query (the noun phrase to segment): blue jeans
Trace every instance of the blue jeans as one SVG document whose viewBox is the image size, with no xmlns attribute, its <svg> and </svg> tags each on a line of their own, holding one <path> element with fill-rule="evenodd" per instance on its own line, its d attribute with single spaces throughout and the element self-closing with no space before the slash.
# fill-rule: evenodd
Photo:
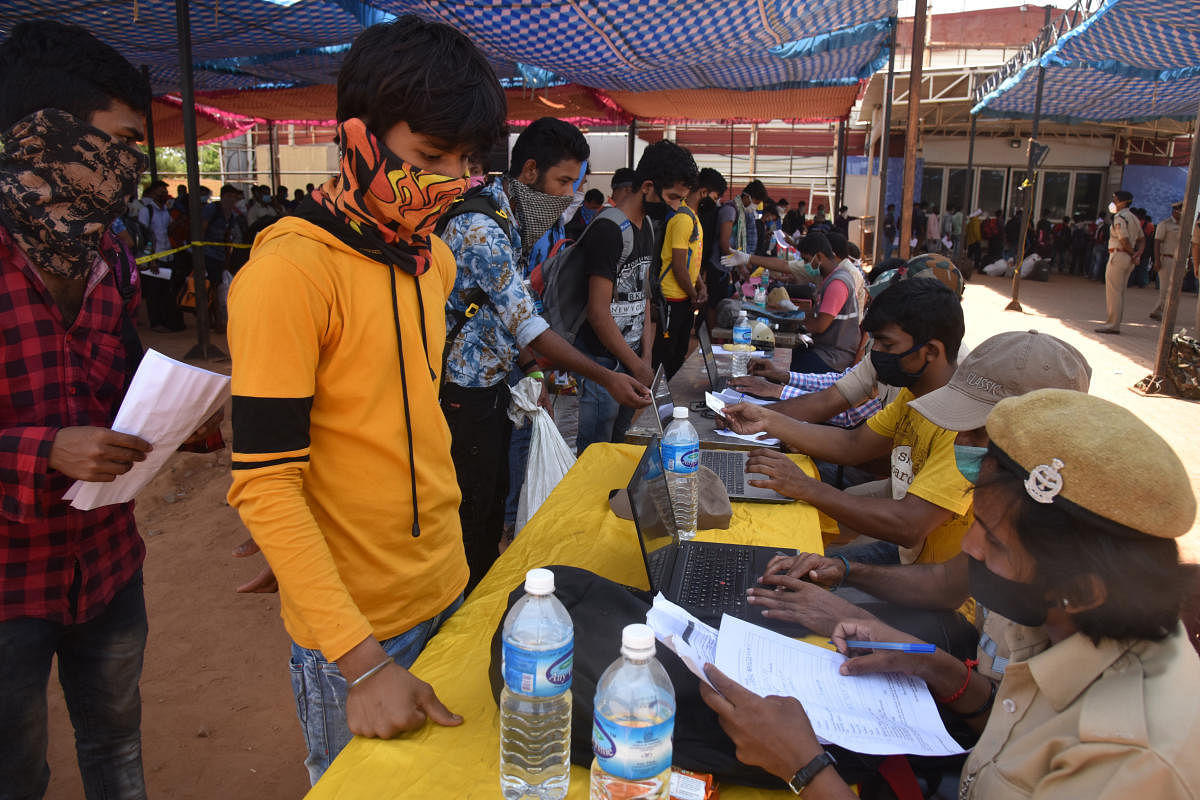
<svg viewBox="0 0 1200 800">
<path fill-rule="evenodd" d="M 141 703 L 139 687 L 147 629 L 142 578 L 140 571 L 114 598 L 99 616 L 81 624 L 65 625 L 41 619 L 23 618 L 0 622 L 0 723 L 0 798 L 42 798 L 51 776 L 46 759 L 48 736 L 46 693 L 52 659 L 57 654 L 59 678 L 75 733 L 77 758 L 87 800 L 145 798 L 140 735 Z"/>
<path fill-rule="evenodd" d="M 293 642 L 289 669 L 296 705 L 308 752 L 305 764 L 310 774 L 310 782 L 314 785 L 353 736 L 348 727 L 345 712 L 348 684 L 334 663 L 326 661 L 319 650 L 306 649 Z M 407 669 L 412 665 L 427 643 L 463 602 L 461 595 L 441 613 L 399 635 L 379 642 L 395 662 Z"/>
<path fill-rule="evenodd" d="M 580 457 L 589 444 L 600 442 L 622 442 L 633 418 L 634 409 L 621 406 L 603 386 L 576 373 L 578 401 L 578 430 L 576 444 L 576 452 Z M 614 358 L 589 355 L 592 360 L 609 369 L 624 372 L 628 371 Z"/>
</svg>

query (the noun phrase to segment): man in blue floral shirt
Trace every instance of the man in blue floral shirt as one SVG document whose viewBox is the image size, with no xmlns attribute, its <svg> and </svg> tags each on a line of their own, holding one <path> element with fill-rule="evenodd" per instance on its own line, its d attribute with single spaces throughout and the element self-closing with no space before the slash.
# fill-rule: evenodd
<svg viewBox="0 0 1200 800">
<path fill-rule="evenodd" d="M 497 557 L 508 485 L 508 452 L 512 425 L 508 418 L 509 390 L 506 378 L 515 364 L 527 375 L 539 376 L 533 351 L 560 366 L 602 384 L 623 405 L 638 408 L 650 403 L 649 391 L 629 375 L 605 369 L 553 332 L 539 314 L 525 279 L 532 254 L 572 200 L 574 185 L 591 151 L 578 128 L 554 118 L 542 118 L 531 125 L 516 139 L 509 174 L 493 178 L 468 195 L 473 210 L 451 216 L 441 236 L 455 255 L 459 271 L 447 307 L 446 365 L 440 400 L 452 434 L 452 454 L 463 499 L 459 509 L 470 575 L 469 590 L 480 580 Z"/>
</svg>

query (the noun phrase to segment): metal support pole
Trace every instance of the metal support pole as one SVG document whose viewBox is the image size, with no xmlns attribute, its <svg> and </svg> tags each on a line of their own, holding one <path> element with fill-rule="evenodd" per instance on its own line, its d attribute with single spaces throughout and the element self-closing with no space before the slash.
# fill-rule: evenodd
<svg viewBox="0 0 1200 800">
<path fill-rule="evenodd" d="M 1037 78 L 1035 102 L 1025 181 L 1029 185 L 1025 188 L 1024 209 L 1020 228 L 1018 254 L 1012 281 L 1012 298 L 1005 310 L 1021 312 L 1023 310 L 1019 300 L 1020 273 L 1025 254 L 1025 248 L 1031 223 L 1036 182 L 1034 178 L 1038 135 L 1043 96 L 1045 69 L 1040 62 L 1045 43 L 1038 48 L 1039 64 Z M 1044 12 L 1044 27 L 1040 36 L 1046 36 L 1051 19 L 1052 7 L 1047 5 Z"/>
<path fill-rule="evenodd" d="M 1146 394 L 1162 393 L 1162 382 L 1166 375 L 1167 362 L 1181 298 L 1182 277 L 1191 249 L 1191 235 L 1197 209 L 1197 195 L 1200 190 L 1200 109 L 1198 109 L 1193 129 L 1188 175 L 1180 224 L 1181 228 L 1177 251 L 1168 276 L 1160 275 L 1160 280 L 1169 280 L 1169 288 L 1158 338 L 1153 374 L 1144 382 Z M 1200 306 L 1196 314 L 1200 319 Z"/>
<path fill-rule="evenodd" d="M 156 157 L 156 149 L 153 116 L 153 93 L 150 86 L 149 66 L 142 65 L 141 70 L 147 89 L 146 116 L 146 132 L 150 179 L 152 184 L 158 179 Z"/>
<path fill-rule="evenodd" d="M 973 190 L 974 182 L 973 167 L 976 132 L 977 114 L 970 114 L 970 121 L 968 151 L 968 156 L 964 192 L 964 207 L 961 211 L 964 220 L 968 220 L 973 207 Z M 965 237 L 965 224 L 963 234 L 955 243 L 955 249 L 954 258 L 956 262 L 961 258 Z"/>
<path fill-rule="evenodd" d="M 916 155 L 919 134 L 920 99 L 927 15 L 927 0 L 916 0 L 914 17 L 909 86 L 903 180 L 900 200 L 902 208 L 900 258 L 908 259 L 911 255 L 910 241 L 912 237 L 912 200 L 914 196 Z"/>
<path fill-rule="evenodd" d="M 836 214 L 841 206 L 841 198 L 845 197 L 846 189 L 846 120 L 838 120 L 838 182 L 833 194 L 833 208 L 829 210 Z"/>
<path fill-rule="evenodd" d="M 176 19 L 179 54 L 185 157 L 187 174 L 191 241 L 203 241 L 204 225 L 201 215 L 199 161 L 195 112 L 189 8 L 188 0 L 175 0 Z M 197 345 L 184 357 L 189 360 L 224 358 L 224 353 L 210 343 L 208 308 L 208 294 L 205 290 L 206 280 L 206 265 L 203 251 L 194 247 L 190 252 L 196 296 Z"/>
<path fill-rule="evenodd" d="M 637 137 L 637 122 L 635 118 L 629 123 L 628 134 L 627 167 L 632 170 L 635 166 L 636 143 Z"/>
<path fill-rule="evenodd" d="M 880 183 L 873 263 L 879 263 L 882 255 L 882 239 L 883 221 L 886 213 L 887 197 L 888 166 L 890 154 L 890 135 L 894 86 L 896 37 L 897 22 L 894 18 L 891 20 L 892 28 L 889 41 L 889 64 L 885 90 L 885 100 L 882 131 L 880 142 L 880 165 L 879 169 Z"/>
<path fill-rule="evenodd" d="M 731 122 L 729 128 L 730 137 L 729 174 L 727 177 L 727 182 L 729 187 L 731 199 L 736 196 L 734 189 L 734 127 Z"/>
<path fill-rule="evenodd" d="M 272 196 L 275 193 L 280 185 L 280 171 L 278 137 L 277 125 L 273 120 L 268 123 L 268 139 L 271 185 Z"/>
</svg>

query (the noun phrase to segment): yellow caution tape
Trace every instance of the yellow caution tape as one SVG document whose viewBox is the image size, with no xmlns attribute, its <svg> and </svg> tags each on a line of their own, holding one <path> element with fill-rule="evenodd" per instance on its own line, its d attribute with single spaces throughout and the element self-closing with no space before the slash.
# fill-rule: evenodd
<svg viewBox="0 0 1200 800">
<path fill-rule="evenodd" d="M 228 247 L 248 249 L 254 245 L 241 243 L 200 241 L 198 242 L 190 242 L 178 247 L 165 251 L 150 254 L 136 258 L 135 263 L 140 265 L 152 261 L 157 260 L 194 247 L 213 246 L 218 247 Z"/>
</svg>

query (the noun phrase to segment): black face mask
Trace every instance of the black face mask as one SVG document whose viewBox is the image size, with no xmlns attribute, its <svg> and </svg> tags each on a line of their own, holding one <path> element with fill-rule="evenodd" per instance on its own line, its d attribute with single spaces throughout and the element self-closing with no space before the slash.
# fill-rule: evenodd
<svg viewBox="0 0 1200 800">
<path fill-rule="evenodd" d="M 875 369 L 878 380 L 886 384 L 900 388 L 905 388 L 913 386 L 923 373 L 928 365 L 928 361 L 915 373 L 906 372 L 898 365 L 901 359 L 914 353 L 926 344 L 921 343 L 900 354 L 889 353 L 873 349 L 870 354 L 872 364 Z"/>
<path fill-rule="evenodd" d="M 665 221 L 670 210 L 669 206 L 665 202 L 661 202 L 644 201 L 643 206 L 644 212 L 647 217 L 658 222 Z"/>
<path fill-rule="evenodd" d="M 968 555 L 968 584 L 970 595 L 985 608 L 1018 624 L 1029 627 L 1038 627 L 1044 624 L 1047 616 L 1047 607 L 1042 589 L 1039 584 L 1016 582 L 1002 577 L 989 570 L 985 564 Z"/>
</svg>

